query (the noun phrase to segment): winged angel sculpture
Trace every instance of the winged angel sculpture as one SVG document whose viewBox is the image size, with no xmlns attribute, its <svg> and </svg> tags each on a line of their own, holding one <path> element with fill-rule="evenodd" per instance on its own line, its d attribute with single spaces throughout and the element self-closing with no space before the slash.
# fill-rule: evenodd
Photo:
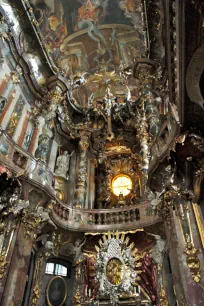
<svg viewBox="0 0 204 306">
<path fill-rule="evenodd" d="M 67 243 L 63 248 L 62 253 L 71 258 L 73 266 L 75 266 L 79 263 L 82 258 L 82 249 L 84 245 L 86 242 L 86 238 L 82 239 L 77 239 L 74 244 L 72 243 Z"/>
</svg>

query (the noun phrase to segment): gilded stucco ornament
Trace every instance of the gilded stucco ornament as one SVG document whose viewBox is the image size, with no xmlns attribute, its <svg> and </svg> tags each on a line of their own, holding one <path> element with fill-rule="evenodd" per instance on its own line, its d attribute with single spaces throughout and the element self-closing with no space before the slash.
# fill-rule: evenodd
<svg viewBox="0 0 204 306">
<path fill-rule="evenodd" d="M 0 253 L 0 279 L 2 279 L 4 277 L 5 273 L 6 266 L 8 265 L 7 256 L 6 250 L 4 249 L 2 249 Z"/>
<path fill-rule="evenodd" d="M 159 296 L 160 300 L 160 305 L 163 306 L 168 306 L 169 305 L 166 295 L 165 291 L 163 286 L 161 285 Z"/>
<path fill-rule="evenodd" d="M 37 228 L 40 226 L 41 222 L 41 217 L 36 214 L 32 213 L 28 213 L 30 212 L 27 210 L 26 210 L 22 218 L 22 224 L 24 228 L 24 234 L 26 239 L 28 239 L 33 236 Z"/>
<path fill-rule="evenodd" d="M 200 267 L 200 262 L 198 257 L 197 256 L 198 249 L 196 249 L 193 245 L 193 244 L 189 235 L 186 235 L 186 248 L 185 246 L 186 260 L 187 266 L 189 267 L 191 275 L 192 275 L 193 280 L 197 283 L 199 283 L 201 278 Z"/>
<path fill-rule="evenodd" d="M 81 297 L 80 290 L 78 287 L 74 296 L 74 305 L 76 306 L 80 306 L 81 304 Z"/>
</svg>

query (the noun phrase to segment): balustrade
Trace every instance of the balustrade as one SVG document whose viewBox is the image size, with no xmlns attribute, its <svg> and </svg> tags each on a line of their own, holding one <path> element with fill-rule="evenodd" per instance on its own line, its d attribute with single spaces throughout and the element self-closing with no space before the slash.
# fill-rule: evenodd
<svg viewBox="0 0 204 306">
<path fill-rule="evenodd" d="M 141 227 L 153 224 L 161 221 L 160 216 L 155 216 L 151 210 L 151 204 L 148 200 L 140 204 L 128 207 L 113 209 L 95 209 L 91 210 L 83 209 L 75 209 L 68 207 L 64 204 L 58 202 L 54 205 L 52 213 L 53 220 L 62 227 L 73 229 L 71 230 L 90 231 L 96 230 L 98 231 L 120 229 L 124 229 Z"/>
<path fill-rule="evenodd" d="M 152 215 L 151 206 L 150 202 L 144 202 L 134 206 L 110 209 L 99 209 L 89 210 L 77 208 L 71 208 L 60 202 L 55 203 L 52 213 L 53 219 L 60 227 L 69 228 L 74 230 L 89 231 L 95 230 L 100 231 L 119 229 L 124 229 L 141 227 L 161 221 L 161 219 L 157 216 Z M 53 175 L 45 163 L 35 158 L 29 153 L 20 147 L 15 143 L 0 129 L 0 149 L 1 161 L 7 168 L 12 170 L 15 173 L 20 176 L 22 175 L 35 184 L 40 185 L 54 197 L 55 195 L 55 191 L 52 186 L 53 180 Z"/>
<path fill-rule="evenodd" d="M 53 196 L 55 195 L 55 191 L 52 186 L 54 180 L 53 175 L 51 171 L 46 164 L 33 156 L 22 148 L 17 145 L 13 140 L 9 138 L 5 132 L 0 128 L 0 160 L 4 165 L 18 176 L 22 176 L 27 177 L 27 179 L 38 185 L 42 185 L 44 190 L 46 190 Z"/>
</svg>

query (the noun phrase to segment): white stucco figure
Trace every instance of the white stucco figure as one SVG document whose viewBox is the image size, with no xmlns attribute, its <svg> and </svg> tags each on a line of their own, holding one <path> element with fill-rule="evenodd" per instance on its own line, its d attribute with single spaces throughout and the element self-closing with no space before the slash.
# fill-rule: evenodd
<svg viewBox="0 0 204 306">
<path fill-rule="evenodd" d="M 68 151 L 64 151 L 62 155 L 58 156 L 57 160 L 56 165 L 55 175 L 60 176 L 68 180 L 69 176 L 68 173 L 69 169 L 70 159 L 74 152 L 73 150 L 71 154 L 68 153 Z"/>
<path fill-rule="evenodd" d="M 150 235 L 154 237 L 156 241 L 156 243 L 154 247 L 153 247 L 151 252 L 152 254 L 151 256 L 155 264 L 161 265 L 163 260 L 164 255 L 166 246 L 166 241 L 165 241 L 158 235 L 150 233 L 147 234 Z"/>
<path fill-rule="evenodd" d="M 47 223 L 54 227 L 56 230 L 57 228 L 57 227 L 51 219 L 49 215 L 49 211 L 43 207 L 41 206 L 39 207 L 38 207 L 37 211 L 37 215 L 40 216 L 41 220 L 41 223 Z"/>
<path fill-rule="evenodd" d="M 14 216 L 17 216 L 22 210 L 26 209 L 29 205 L 29 201 L 27 200 L 28 201 L 22 200 L 18 200 L 17 202 L 16 200 L 15 206 L 13 208 L 13 212 Z"/>
</svg>

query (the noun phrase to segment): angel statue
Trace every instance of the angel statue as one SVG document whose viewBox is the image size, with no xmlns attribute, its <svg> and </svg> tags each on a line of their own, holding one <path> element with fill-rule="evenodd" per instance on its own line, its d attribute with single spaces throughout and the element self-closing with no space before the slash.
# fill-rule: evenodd
<svg viewBox="0 0 204 306">
<path fill-rule="evenodd" d="M 73 257 L 72 263 L 74 268 L 77 264 L 78 264 L 82 256 L 82 249 L 84 245 L 86 242 L 86 238 L 82 239 L 77 239 L 74 245 L 72 244 L 74 243 L 69 243 L 65 251 L 67 256 L 69 256 Z"/>
<path fill-rule="evenodd" d="M 41 219 L 41 223 L 47 223 L 54 227 L 56 230 L 57 228 L 57 227 L 53 221 L 51 219 L 49 215 L 49 214 L 48 210 L 41 206 L 39 206 L 37 210 L 37 214 Z"/>
<path fill-rule="evenodd" d="M 162 263 L 165 252 L 166 245 L 166 241 L 163 240 L 160 235 L 152 234 L 153 233 L 148 233 L 148 235 L 153 236 L 155 238 L 156 242 L 155 246 L 152 248 L 151 253 L 152 254 L 151 256 L 153 260 L 157 265 L 161 265 Z"/>
<path fill-rule="evenodd" d="M 69 176 L 68 175 L 70 160 L 71 156 L 72 156 L 74 152 L 73 150 L 70 155 L 68 152 L 69 151 L 64 151 L 62 155 L 59 155 L 57 159 L 56 166 L 55 174 L 56 176 L 60 176 L 68 180 Z"/>
<path fill-rule="evenodd" d="M 156 191 L 155 193 L 150 190 L 152 189 L 148 188 L 147 191 L 147 198 L 150 202 L 151 200 L 151 206 L 153 211 L 156 211 L 157 207 L 160 203 L 162 200 L 162 198 L 161 197 L 164 191 L 163 190 L 160 192 Z"/>
<path fill-rule="evenodd" d="M 39 251 L 44 253 L 46 257 L 47 256 L 48 257 L 52 254 L 54 246 L 53 237 L 49 238 L 50 236 L 50 234 L 41 234 L 36 240 L 36 242 L 41 242 L 42 245 L 40 249 L 39 250 Z"/>
</svg>

